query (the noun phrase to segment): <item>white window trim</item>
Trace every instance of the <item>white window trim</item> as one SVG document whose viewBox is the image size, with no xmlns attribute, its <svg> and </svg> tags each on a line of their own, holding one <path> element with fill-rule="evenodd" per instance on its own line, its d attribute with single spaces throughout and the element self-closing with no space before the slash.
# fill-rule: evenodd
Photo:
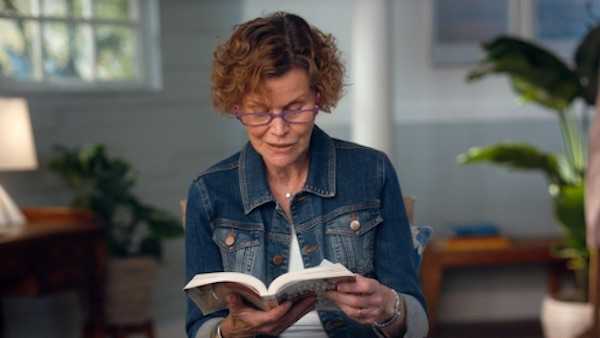
<svg viewBox="0 0 600 338">
<path fill-rule="evenodd" d="M 163 86 L 161 66 L 159 0 L 139 0 L 139 20 L 137 46 L 136 53 L 143 53 L 144 57 L 139 59 L 139 73 L 141 77 L 139 81 L 108 81 L 88 82 L 77 80 L 44 80 L 40 81 L 32 80 L 20 80 L 0 75 L 0 95 L 16 95 L 30 93 L 51 93 L 70 92 L 74 93 L 115 92 L 125 91 L 132 92 L 153 92 L 162 90 Z M 121 21 L 100 19 L 56 18 L 57 21 L 109 23 L 114 22 L 120 25 L 128 25 Z M 46 20 L 53 20 L 52 17 L 42 17 Z"/>
</svg>

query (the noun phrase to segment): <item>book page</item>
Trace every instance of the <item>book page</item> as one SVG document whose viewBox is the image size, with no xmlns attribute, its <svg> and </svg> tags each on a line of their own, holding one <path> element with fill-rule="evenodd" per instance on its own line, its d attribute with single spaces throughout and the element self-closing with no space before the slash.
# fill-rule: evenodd
<svg viewBox="0 0 600 338">
<path fill-rule="evenodd" d="M 277 302 L 271 297 L 262 297 L 252 288 L 242 284 L 233 282 L 219 282 L 192 288 L 186 289 L 188 295 L 205 315 L 217 311 L 227 308 L 227 304 L 226 299 L 229 294 L 237 294 L 249 305 L 253 306 L 258 309 L 267 310 L 275 306 Z"/>
<path fill-rule="evenodd" d="M 259 295 L 263 295 L 267 293 L 266 287 L 262 281 L 252 275 L 236 272 L 214 272 L 210 273 L 198 274 L 183 288 L 186 290 L 205 285 L 222 282 L 233 282 L 248 286 L 256 291 Z"/>
<path fill-rule="evenodd" d="M 292 284 L 295 284 L 301 281 L 311 281 L 342 277 L 350 277 L 354 278 L 354 274 L 343 265 L 339 263 L 332 263 L 327 260 L 323 260 L 319 266 L 314 267 L 295 272 L 287 273 L 280 276 L 273 280 L 268 289 L 267 295 L 275 295 L 281 290 Z M 318 284 L 314 284 L 315 287 L 319 286 L 326 289 L 327 285 Z M 308 286 L 313 284 L 305 284 Z"/>
<path fill-rule="evenodd" d="M 226 308 L 226 297 L 231 293 L 239 294 L 246 302 L 260 309 L 264 309 L 271 305 L 262 300 L 261 296 L 267 293 L 265 285 L 258 279 L 251 275 L 235 272 L 216 272 L 196 275 L 184 288 L 184 290 L 192 300 L 201 310 L 204 315 Z"/>
<path fill-rule="evenodd" d="M 355 276 L 343 276 L 341 277 L 337 277 L 310 279 L 306 279 L 288 283 L 279 289 L 275 296 L 278 305 L 288 300 L 294 303 L 307 296 L 317 296 L 317 309 L 322 310 L 331 310 L 337 308 L 323 296 L 326 291 L 335 290 L 338 283 L 355 280 Z"/>
</svg>

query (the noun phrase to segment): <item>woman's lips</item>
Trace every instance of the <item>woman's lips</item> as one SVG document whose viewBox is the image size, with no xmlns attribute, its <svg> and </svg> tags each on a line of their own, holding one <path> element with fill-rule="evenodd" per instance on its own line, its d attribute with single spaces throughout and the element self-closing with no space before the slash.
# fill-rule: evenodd
<svg viewBox="0 0 600 338">
<path fill-rule="evenodd" d="M 291 143 L 293 144 L 268 144 L 269 146 L 270 147 L 276 151 L 286 151 L 290 149 L 295 144 Z"/>
<path fill-rule="evenodd" d="M 292 146 L 294 144 L 269 144 L 270 146 L 278 148 L 284 148 Z"/>
</svg>

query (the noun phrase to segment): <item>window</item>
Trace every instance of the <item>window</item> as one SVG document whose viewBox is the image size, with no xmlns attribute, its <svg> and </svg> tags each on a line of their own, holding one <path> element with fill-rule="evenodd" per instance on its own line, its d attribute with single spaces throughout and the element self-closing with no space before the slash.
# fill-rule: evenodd
<svg viewBox="0 0 600 338">
<path fill-rule="evenodd" d="M 9 90 L 32 89 L 54 89 L 77 90 L 159 88 L 160 84 L 158 23 L 156 2 L 148 0 L 0 0 L 0 88 Z"/>
<path fill-rule="evenodd" d="M 595 0 L 536 0 L 534 4 L 534 17 L 532 21 L 533 27 L 533 37 L 540 43 L 556 52 L 566 60 L 572 62 L 574 52 L 577 44 L 584 36 L 590 26 L 594 24 L 595 9 L 593 5 L 600 2 Z"/>
<path fill-rule="evenodd" d="M 498 0 L 492 1 L 470 0 L 433 0 L 432 60 L 435 65 L 454 64 L 467 64 L 476 62 L 481 59 L 482 54 L 479 47 L 480 43 L 501 34 L 507 34 L 519 36 L 523 38 L 533 40 L 563 57 L 567 62 L 571 62 L 576 44 L 584 35 L 597 18 L 600 5 L 598 0 Z"/>
</svg>

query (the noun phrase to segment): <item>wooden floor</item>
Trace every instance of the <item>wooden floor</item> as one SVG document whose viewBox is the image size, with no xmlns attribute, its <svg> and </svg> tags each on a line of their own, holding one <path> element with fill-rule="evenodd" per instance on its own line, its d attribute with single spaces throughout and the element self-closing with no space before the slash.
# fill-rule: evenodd
<svg viewBox="0 0 600 338">
<path fill-rule="evenodd" d="M 543 338 L 543 333 L 540 324 L 538 320 L 526 320 L 528 321 L 513 322 L 515 321 L 507 322 L 475 323 L 445 324 L 441 322 L 437 333 L 430 338 Z"/>
</svg>

